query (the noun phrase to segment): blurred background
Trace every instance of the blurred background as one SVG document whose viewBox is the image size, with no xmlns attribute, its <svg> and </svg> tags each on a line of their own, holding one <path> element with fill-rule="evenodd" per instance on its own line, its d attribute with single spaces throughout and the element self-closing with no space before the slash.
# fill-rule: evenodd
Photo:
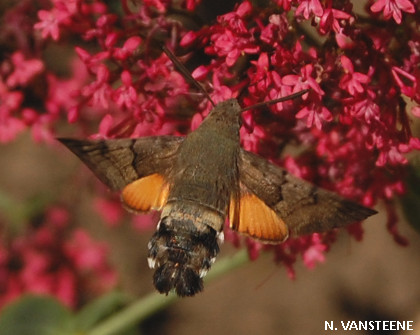
<svg viewBox="0 0 420 335">
<path fill-rule="evenodd" d="M 378 205 L 379 214 L 364 221 L 365 234 L 362 242 L 356 242 L 343 232 L 328 254 L 325 263 L 319 265 L 313 270 L 308 270 L 299 260 L 296 265 L 297 278 L 293 281 L 288 278 L 285 269 L 274 264 L 270 255 L 263 255 L 258 259 L 206 285 L 204 292 L 193 298 L 181 299 L 143 324 L 142 328 L 145 334 L 277 334 L 323 334 L 325 321 L 334 321 L 337 326 L 342 321 L 387 320 L 414 321 L 414 331 L 409 334 L 420 334 L 420 235 L 401 219 L 399 226 L 402 235 L 408 238 L 410 243 L 407 247 L 398 246 L 385 228 L 386 217 L 383 209 Z M 7 146 L 0 146 L 0 190 L 19 202 L 42 196 L 49 197 L 62 196 L 62 192 L 75 195 L 78 203 L 74 214 L 76 224 L 88 230 L 94 239 L 105 241 L 108 245 L 112 265 L 118 270 L 120 277 L 120 287 L 134 299 L 153 291 L 151 280 L 153 271 L 147 268 L 147 243 L 153 231 L 140 232 L 127 223 L 112 228 L 105 225 L 101 217 L 92 210 L 92 195 L 89 187 L 75 189 L 68 181 L 70 176 L 81 171 L 88 180 L 95 178 L 74 156 L 58 144 L 50 147 L 36 145 L 26 134 Z M 231 257 L 237 250 L 226 243 L 222 248 L 219 258 Z M 348 331 L 338 330 L 337 334 L 378 334 L 381 332 Z M 398 334 L 389 330 L 386 334 Z"/>
</svg>

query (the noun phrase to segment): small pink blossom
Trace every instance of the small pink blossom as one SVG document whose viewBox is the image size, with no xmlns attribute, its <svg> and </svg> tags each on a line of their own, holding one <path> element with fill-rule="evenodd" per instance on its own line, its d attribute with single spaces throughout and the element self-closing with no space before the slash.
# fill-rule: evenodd
<svg viewBox="0 0 420 335">
<path fill-rule="evenodd" d="M 95 245 L 89 236 L 85 231 L 79 229 L 75 231 L 73 235 L 72 240 L 68 242 L 65 246 L 65 252 L 68 257 L 72 260 L 77 267 L 83 270 L 92 269 L 99 269 L 104 264 L 105 258 L 105 246 L 100 244 Z"/>
<path fill-rule="evenodd" d="M 118 202 L 101 198 L 97 198 L 94 203 L 94 207 L 96 211 L 109 226 L 115 226 L 120 223 L 124 213 L 120 201 Z"/>
<path fill-rule="evenodd" d="M 275 1 L 279 7 L 283 7 L 283 10 L 288 11 L 292 8 L 291 7 L 292 0 L 275 0 Z"/>
<path fill-rule="evenodd" d="M 122 86 L 117 89 L 114 93 L 114 99 L 117 105 L 121 108 L 125 108 L 129 109 L 133 107 L 137 99 L 136 89 L 133 87 L 130 73 L 127 71 L 123 71 L 121 75 Z"/>
<path fill-rule="evenodd" d="M 319 0 L 301 0 L 299 4 L 296 11 L 296 15 L 303 15 L 304 19 L 309 19 L 310 15 L 321 16 L 322 16 L 324 10 Z"/>
<path fill-rule="evenodd" d="M 113 53 L 113 56 L 118 60 L 125 60 L 129 57 L 133 55 L 134 51 L 138 48 L 141 43 L 141 38 L 137 36 L 133 36 L 126 40 L 124 44 L 121 48 L 116 49 Z"/>
<path fill-rule="evenodd" d="M 396 23 L 400 24 L 402 20 L 402 12 L 413 13 L 415 12 L 415 8 L 412 3 L 408 0 L 377 0 L 370 8 L 372 12 L 376 13 L 382 11 L 385 19 L 389 19 L 392 16 Z"/>
<path fill-rule="evenodd" d="M 346 90 L 349 94 L 354 95 L 364 92 L 365 88 L 364 88 L 363 84 L 366 84 L 370 82 L 370 78 L 369 76 L 355 71 L 352 63 L 350 59 L 343 55 L 341 58 L 341 63 L 346 74 L 342 78 L 339 84 L 340 88 Z"/>
<path fill-rule="evenodd" d="M 27 84 L 32 78 L 41 72 L 44 68 L 44 64 L 38 59 L 25 59 L 24 54 L 20 52 L 16 52 L 12 55 L 11 59 L 14 66 L 14 70 L 7 79 L 6 83 L 11 88 L 19 85 L 23 86 Z"/>
<path fill-rule="evenodd" d="M 104 247 L 93 241 L 85 232 L 78 230 L 70 238 L 66 232 L 69 215 L 64 208 L 52 207 L 42 216 L 46 219 L 35 227 L 21 227 L 22 231 L 17 236 L 9 237 L 7 247 L 0 246 L 0 282 L 2 289 L 0 293 L 0 308 L 5 303 L 9 302 L 26 293 L 36 293 L 49 294 L 55 296 L 70 307 L 76 307 L 81 301 L 81 293 L 88 289 L 89 294 L 100 294 L 114 286 L 116 282 L 116 275 L 109 266 L 106 259 L 106 251 Z M 1 234 L 5 233 L 4 229 L 0 229 Z"/>
<path fill-rule="evenodd" d="M 386 163 L 393 165 L 407 164 L 408 162 L 407 158 L 405 157 L 398 147 L 394 145 L 391 145 L 385 149 L 381 150 L 378 158 L 376 164 L 378 166 L 385 166 Z"/>
<path fill-rule="evenodd" d="M 97 69 L 97 80 L 89 85 L 84 87 L 81 92 L 83 96 L 90 98 L 93 105 L 102 107 L 106 109 L 108 108 L 111 94 L 112 90 L 108 83 L 110 75 L 108 68 L 104 65 L 100 64 Z"/>
<path fill-rule="evenodd" d="M 88 71 L 93 73 L 97 72 L 99 67 L 104 64 L 102 62 L 110 58 L 110 51 L 106 51 L 100 52 L 94 55 L 92 55 L 85 50 L 80 47 L 76 47 L 75 50 L 78 55 L 83 63 L 84 63 Z"/>
<path fill-rule="evenodd" d="M 226 63 L 229 67 L 234 65 L 241 54 L 255 54 L 259 52 L 260 48 L 254 43 L 251 32 L 246 26 L 243 19 L 252 12 L 252 4 L 248 1 L 243 1 L 233 12 L 223 15 L 218 18 L 218 25 L 213 27 L 211 36 L 212 46 L 207 48 L 208 51 L 226 58 Z"/>
<path fill-rule="evenodd" d="M 213 34 L 212 39 L 214 44 L 213 48 L 218 55 L 226 57 L 226 64 L 229 66 L 233 66 L 239 57 L 243 53 L 255 54 L 259 51 L 259 47 L 255 46 L 252 46 L 250 42 L 246 39 L 241 37 L 237 37 L 231 30 L 225 30 L 221 32 Z"/>
<path fill-rule="evenodd" d="M 311 103 L 310 105 L 303 108 L 296 114 L 296 119 L 301 119 L 306 118 L 306 126 L 311 127 L 314 125 L 321 130 L 323 121 L 329 122 L 333 120 L 332 115 L 330 111 L 325 107 L 318 104 Z"/>
<path fill-rule="evenodd" d="M 325 257 L 324 253 L 325 253 L 327 249 L 327 245 L 323 244 L 321 238 L 319 234 L 313 234 L 312 237 L 310 245 L 306 250 L 305 249 L 302 256 L 303 260 L 303 261 L 307 268 L 312 269 L 316 266 L 317 263 L 322 263 L 325 261 Z"/>
<path fill-rule="evenodd" d="M 312 76 L 313 74 L 314 68 L 312 64 L 308 64 L 300 69 L 301 74 L 300 76 L 296 75 L 287 75 L 282 78 L 282 84 L 289 86 L 293 86 L 292 92 L 298 92 L 305 89 L 310 88 L 319 95 L 321 96 L 325 93 L 323 91 L 317 82 Z"/>
<path fill-rule="evenodd" d="M 349 49 L 353 49 L 356 44 L 355 43 L 352 38 L 345 34 L 344 29 L 340 27 L 335 35 L 336 43 L 337 41 L 338 46 L 344 50 Z"/>
<path fill-rule="evenodd" d="M 342 22 L 348 22 L 353 21 L 354 17 L 346 12 L 342 11 L 330 7 L 325 9 L 319 21 L 319 30 L 321 34 L 326 34 L 333 30 L 334 32 L 339 33 L 342 31 Z"/>
<path fill-rule="evenodd" d="M 420 77 L 418 78 L 414 75 L 411 74 L 404 70 L 394 66 L 392 69 L 392 74 L 394 79 L 397 83 L 401 90 L 403 94 L 413 99 L 418 99 L 420 102 L 420 82 L 419 84 Z"/>
<path fill-rule="evenodd" d="M 215 73 L 212 78 L 212 84 L 213 92 L 211 96 L 213 100 L 216 104 L 222 101 L 224 101 L 231 98 L 235 98 L 236 94 L 227 86 L 222 84 L 221 80 L 217 74 Z"/>
<path fill-rule="evenodd" d="M 59 26 L 69 18 L 68 12 L 54 8 L 50 11 L 44 10 L 42 9 L 38 11 L 38 16 L 41 22 L 36 23 L 34 26 L 35 29 L 41 30 L 42 37 L 45 39 L 51 36 L 53 40 L 57 41 L 60 36 L 60 31 Z"/>
</svg>

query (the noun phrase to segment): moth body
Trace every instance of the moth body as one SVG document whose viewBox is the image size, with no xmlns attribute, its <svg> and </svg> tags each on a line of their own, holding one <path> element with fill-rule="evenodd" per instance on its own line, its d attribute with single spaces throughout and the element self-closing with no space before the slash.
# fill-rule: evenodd
<svg viewBox="0 0 420 335">
<path fill-rule="evenodd" d="M 196 130 L 187 136 L 179 147 L 174 165 L 169 173 L 169 191 L 166 205 L 163 208 L 159 225 L 157 230 L 151 239 L 149 250 L 149 263 L 155 265 L 154 283 L 156 288 L 162 293 L 167 293 L 174 288 L 179 296 L 191 296 L 203 289 L 202 277 L 207 273 L 219 250 L 218 237 L 222 232 L 228 209 L 232 190 L 239 186 L 237 160 L 240 148 L 239 142 L 240 114 L 241 109 L 235 98 L 218 104 Z"/>
</svg>

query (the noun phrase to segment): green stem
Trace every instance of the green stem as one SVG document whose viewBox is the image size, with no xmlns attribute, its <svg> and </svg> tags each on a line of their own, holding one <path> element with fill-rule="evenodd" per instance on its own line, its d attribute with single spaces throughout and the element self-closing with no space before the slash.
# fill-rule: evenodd
<svg viewBox="0 0 420 335">
<path fill-rule="evenodd" d="M 123 331 L 142 321 L 148 317 L 170 305 L 178 299 L 178 298 L 173 292 L 167 296 L 155 293 L 151 293 L 145 297 L 133 303 L 117 313 L 100 323 L 87 334 L 90 335 L 108 335 L 119 334 Z M 231 257 L 226 257 L 215 263 L 211 270 L 206 277 L 206 283 L 207 283 L 241 266 L 249 261 L 247 250 L 243 249 Z"/>
</svg>

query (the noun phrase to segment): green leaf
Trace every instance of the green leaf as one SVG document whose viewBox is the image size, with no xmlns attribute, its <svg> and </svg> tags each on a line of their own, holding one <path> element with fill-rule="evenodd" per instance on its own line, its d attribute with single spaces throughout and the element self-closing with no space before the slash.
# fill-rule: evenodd
<svg viewBox="0 0 420 335">
<path fill-rule="evenodd" d="M 0 212 L 3 218 L 8 221 L 9 224 L 8 227 L 12 234 L 19 234 L 26 226 L 30 220 L 43 213 L 47 205 L 50 203 L 50 199 L 44 195 L 36 195 L 28 198 L 23 201 L 20 201 L 15 198 L 11 196 L 6 192 L 0 189 Z"/>
<path fill-rule="evenodd" d="M 50 297 L 42 296 L 27 295 L 5 307 L 0 314 L 0 335 L 62 335 L 71 334 L 70 328 L 71 320 L 71 313 L 67 308 L 55 299 Z"/>
<path fill-rule="evenodd" d="M 121 293 L 122 292 L 112 291 L 95 300 L 87 305 L 76 314 L 75 319 L 75 328 L 80 331 L 86 332 L 103 319 L 108 316 L 122 306 L 127 303 L 126 296 Z"/>
</svg>

